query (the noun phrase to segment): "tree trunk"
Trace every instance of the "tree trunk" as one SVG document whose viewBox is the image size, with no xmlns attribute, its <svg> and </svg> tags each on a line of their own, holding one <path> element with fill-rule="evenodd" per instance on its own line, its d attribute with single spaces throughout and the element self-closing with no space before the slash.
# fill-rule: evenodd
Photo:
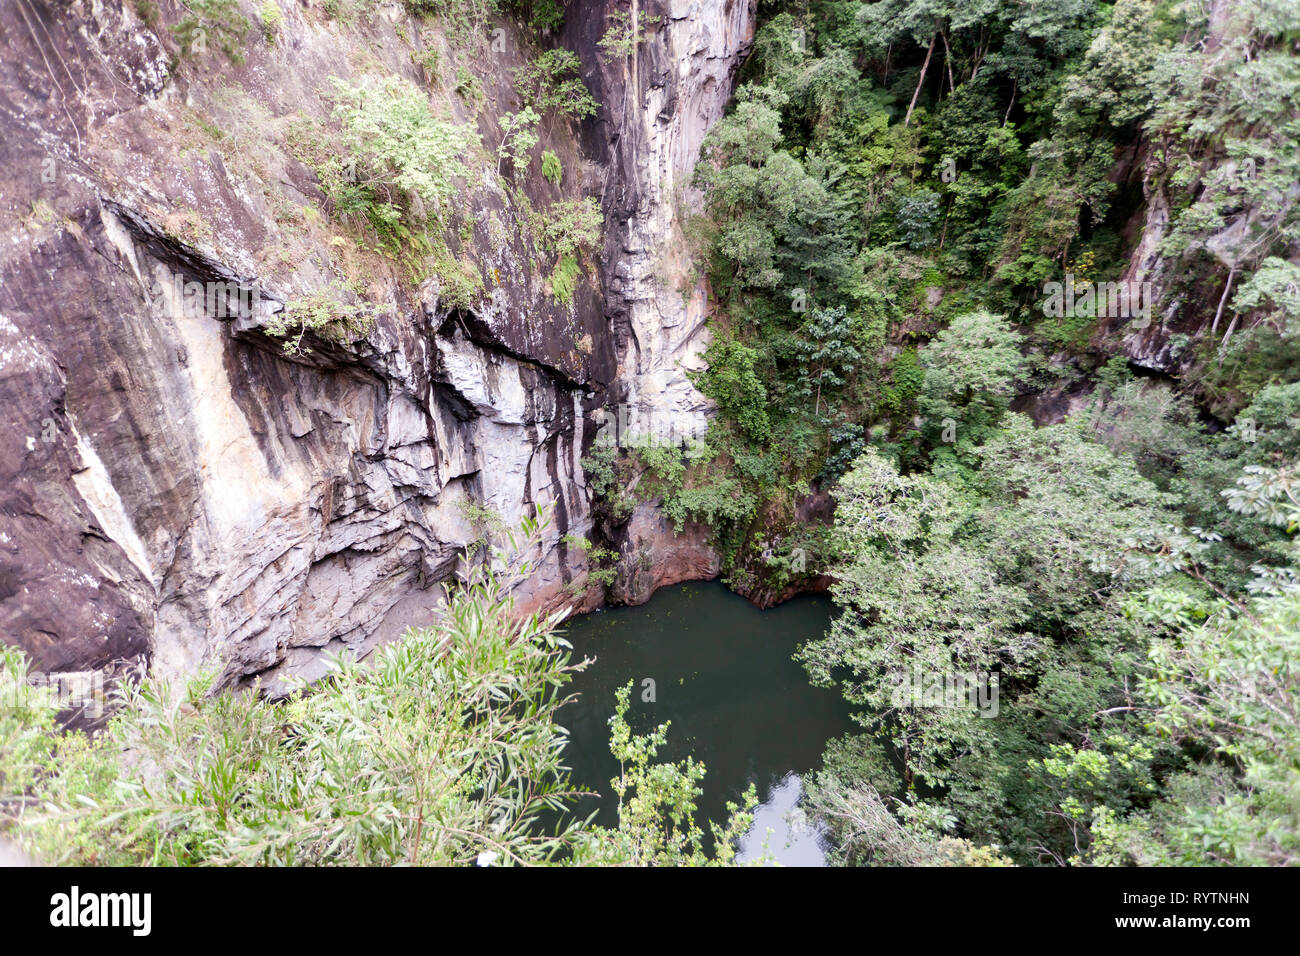
<svg viewBox="0 0 1300 956">
<path fill-rule="evenodd" d="M 1212 339 L 1216 334 L 1226 301 L 1228 297 L 1238 267 L 1234 264 L 1231 268 L 1212 323 L 1210 335 Z"/>
<path fill-rule="evenodd" d="M 945 64 L 948 76 L 950 87 L 950 96 L 955 92 L 955 85 L 952 67 L 952 57 L 951 52 L 946 35 L 942 30 L 940 34 L 943 40 L 945 49 Z"/>
<path fill-rule="evenodd" d="M 913 113 L 920 92 L 923 86 L 930 61 L 934 50 L 937 34 L 932 34 L 927 54 L 922 66 L 920 77 L 907 111 L 905 118 L 904 126 L 907 127 L 910 122 L 910 118 Z"/>
</svg>

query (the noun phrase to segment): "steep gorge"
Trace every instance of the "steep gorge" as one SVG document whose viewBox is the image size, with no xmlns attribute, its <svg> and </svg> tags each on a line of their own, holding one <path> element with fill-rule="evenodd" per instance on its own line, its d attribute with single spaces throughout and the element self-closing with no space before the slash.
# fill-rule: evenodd
<svg viewBox="0 0 1300 956">
<path fill-rule="evenodd" d="M 287 9 L 274 37 L 251 38 L 240 65 L 214 51 L 197 60 L 175 57 L 175 42 L 123 0 L 86 0 L 57 6 L 19 0 L 0 11 L 4 248 L 0 256 L 0 462 L 0 627 L 45 670 L 112 669 L 146 659 L 165 677 L 218 668 L 222 685 L 320 673 L 325 651 L 364 652 L 426 618 L 461 554 L 480 534 L 467 503 L 512 522 L 536 505 L 555 516 L 521 608 L 594 607 L 608 596 L 566 536 L 592 533 L 591 497 L 579 462 L 607 408 L 626 405 L 638 430 L 703 423 L 709 407 L 686 377 L 705 344 L 706 290 L 691 276 L 677 217 L 693 198 L 685 185 L 706 129 L 722 112 L 754 26 L 755 2 L 640 4 L 647 38 L 630 59 L 605 58 L 595 46 L 612 3 L 571 4 L 563 41 L 582 56 L 583 78 L 603 108 L 592 121 L 546 125 L 541 143 L 561 156 L 566 176 L 558 187 L 534 172 L 515 184 L 534 205 L 595 194 L 605 216 L 604 248 L 567 305 L 552 294 L 522 210 L 489 162 L 476 161 L 449 217 L 448 253 L 481 279 L 483 293 L 467 304 L 434 275 L 414 287 L 396 264 L 350 243 L 320 215 L 320 186 L 292 147 L 296 124 L 329 121 L 328 77 L 395 73 L 423 86 L 456 121 L 476 121 L 485 144 L 499 140 L 498 117 L 516 108 L 508 76 L 528 42 L 508 24 L 470 58 L 396 2 L 337 21 L 312 2 Z M 608 597 L 637 603 L 663 583 L 717 574 L 717 559 L 700 534 L 676 536 L 652 506 L 643 504 L 619 535 L 619 574 Z M 289 302 L 332 288 L 340 275 L 357 282 L 359 303 L 375 312 L 373 331 L 349 345 L 312 339 L 310 353 L 286 356 L 264 327 Z M 249 315 L 187 311 L 183 291 L 191 283 L 253 285 L 258 295 Z M 477 76 L 487 104 L 480 110 L 451 81 L 453 62 Z"/>
</svg>

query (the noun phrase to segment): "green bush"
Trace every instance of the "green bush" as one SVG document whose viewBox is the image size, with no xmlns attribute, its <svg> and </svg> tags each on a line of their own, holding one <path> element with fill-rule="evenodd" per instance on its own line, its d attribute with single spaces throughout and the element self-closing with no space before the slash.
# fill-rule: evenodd
<svg viewBox="0 0 1300 956">
<path fill-rule="evenodd" d="M 560 185 L 562 178 L 562 165 L 556 153 L 551 150 L 545 150 L 542 155 L 542 162 L 541 169 L 543 177 L 556 186 Z"/>
<path fill-rule="evenodd" d="M 565 200 L 554 203 L 543 214 L 535 214 L 533 224 L 542 246 L 546 251 L 561 257 L 575 255 L 598 248 L 604 219 L 597 202 L 592 196 L 580 200 Z"/>
<path fill-rule="evenodd" d="M 367 86 L 355 85 L 336 77 L 331 77 L 336 103 L 333 116 L 341 123 L 342 170 L 360 185 L 370 187 L 392 206 L 403 206 L 401 193 L 419 196 L 438 215 L 453 193 L 453 181 L 466 175 L 463 158 L 481 143 L 473 124 L 455 125 L 434 118 L 429 110 L 427 94 L 402 77 L 388 75 Z"/>
<path fill-rule="evenodd" d="M 558 48 L 546 51 L 514 70 L 515 88 L 524 105 L 532 107 L 544 116 L 554 113 L 562 114 L 578 120 L 596 114 L 597 104 L 580 77 L 581 64 L 577 55 L 566 49 Z"/>
<path fill-rule="evenodd" d="M 557 300 L 566 305 L 571 305 L 573 300 L 580 271 L 576 257 L 570 254 L 561 256 L 550 278 L 551 288 L 553 294 Z"/>
<path fill-rule="evenodd" d="M 543 31 L 551 31 L 559 28 L 563 22 L 565 14 L 563 0 L 532 0 L 529 4 L 529 22 L 535 29 Z"/>
<path fill-rule="evenodd" d="M 737 422 L 746 436 L 756 442 L 764 442 L 771 434 L 767 391 L 755 371 L 756 354 L 754 350 L 733 339 L 718 335 L 710 344 L 705 356 L 709 368 L 698 377 L 698 383 L 703 391 Z"/>
<path fill-rule="evenodd" d="M 506 158 L 510 159 L 516 175 L 521 177 L 526 173 L 529 162 L 529 154 L 539 141 L 539 137 L 536 128 L 540 118 L 531 107 L 525 106 L 516 114 L 507 113 L 498 118 L 498 122 L 502 130 L 502 139 L 498 147 L 498 160 L 497 171 L 500 175 L 501 164 Z"/>
<path fill-rule="evenodd" d="M 214 44 L 222 50 L 233 64 L 244 63 L 243 46 L 253 24 L 240 12 L 237 0 L 189 0 L 185 5 L 186 15 L 176 24 L 170 28 L 180 45 L 182 55 L 206 55 L 210 44 Z"/>
<path fill-rule="evenodd" d="M 372 310 L 366 305 L 347 303 L 341 297 L 345 293 L 335 285 L 298 299 L 288 301 L 283 310 L 269 318 L 266 327 L 267 334 L 284 339 L 283 348 L 286 354 L 310 353 L 311 349 L 303 346 L 303 340 L 310 332 L 331 343 L 346 344 L 365 335 L 373 328 L 374 318 Z"/>
</svg>

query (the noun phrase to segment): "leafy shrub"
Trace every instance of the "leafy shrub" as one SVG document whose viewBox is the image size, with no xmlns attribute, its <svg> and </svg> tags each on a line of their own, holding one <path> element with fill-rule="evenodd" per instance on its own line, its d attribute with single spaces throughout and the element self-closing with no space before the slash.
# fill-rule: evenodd
<svg viewBox="0 0 1300 956">
<path fill-rule="evenodd" d="M 486 101 L 486 95 L 481 82 L 466 66 L 462 65 L 457 68 L 455 92 L 462 96 L 466 102 L 477 109 Z"/>
<path fill-rule="evenodd" d="M 473 125 L 456 125 L 435 119 L 429 110 L 427 95 L 409 81 L 390 74 L 370 86 L 356 86 L 336 77 L 331 78 L 337 103 L 333 113 L 342 125 L 343 166 L 346 173 L 355 170 L 356 181 L 377 191 L 390 205 L 401 206 L 397 193 L 408 192 L 431 205 L 436 215 L 452 195 L 454 180 L 465 175 L 462 157 L 481 144 Z"/>
<path fill-rule="evenodd" d="M 579 119 L 594 115 L 597 109 L 597 104 L 580 77 L 580 62 L 576 54 L 566 49 L 556 48 L 545 52 L 514 70 L 515 89 L 524 104 L 532 107 L 543 116 L 556 113 Z"/>
<path fill-rule="evenodd" d="M 245 61 L 242 49 L 248 33 L 252 28 L 252 23 L 240 12 L 237 0 L 190 0 L 184 5 L 187 13 L 179 22 L 170 28 L 180 44 L 182 55 L 196 54 L 205 55 L 209 43 L 215 42 L 232 63 L 241 64 Z"/>
<path fill-rule="evenodd" d="M 533 0 L 529 5 L 529 21 L 531 26 L 540 31 L 548 32 L 559 28 L 563 22 L 565 14 L 564 7 L 562 0 Z"/>
<path fill-rule="evenodd" d="M 931 190 L 921 190 L 912 195 L 904 197 L 899 203 L 896 215 L 897 227 L 900 239 L 912 249 L 919 249 L 932 245 L 934 227 L 939 215 L 940 207 L 940 196 Z"/>
<path fill-rule="evenodd" d="M 632 735 L 626 719 L 632 685 L 630 681 L 616 692 L 616 712 L 610 720 L 611 734 L 610 751 L 620 761 L 620 775 L 611 782 L 619 801 L 619 828 L 597 828 L 579 837 L 572 862 L 578 865 L 630 864 L 636 866 L 723 866 L 734 862 L 736 844 L 752 824 L 757 795 L 752 782 L 744 795 L 743 806 L 728 801 L 726 825 L 710 824 L 716 852 L 711 859 L 704 849 L 704 832 L 695 817 L 695 800 L 703 792 L 698 785 L 707 771 L 702 763 L 691 758 L 675 763 L 652 763 L 660 747 L 665 746 L 670 723 L 661 724 L 647 735 Z"/>
<path fill-rule="evenodd" d="M 562 257 L 594 249 L 600 241 L 603 217 L 597 202 L 593 197 L 586 197 L 580 200 L 565 200 L 553 203 L 535 225 L 540 235 L 540 243 L 547 251 Z"/>
<path fill-rule="evenodd" d="M 581 535 L 568 534 L 561 539 L 564 543 L 582 552 L 588 558 L 588 579 L 608 587 L 616 580 L 618 573 L 617 562 L 619 555 L 617 550 L 596 546 L 588 539 Z"/>
<path fill-rule="evenodd" d="M 642 15 L 639 18 L 639 26 L 642 31 L 639 35 L 633 25 L 630 14 L 625 11 L 614 11 L 609 15 L 607 28 L 597 45 L 606 56 L 612 59 L 626 58 L 632 54 L 638 44 L 646 39 L 646 32 L 658 24 L 658 17 Z"/>
<path fill-rule="evenodd" d="M 768 398 L 767 391 L 755 370 L 756 352 L 736 340 L 719 335 L 709 346 L 705 356 L 709 368 L 697 376 L 697 381 L 703 391 L 734 419 L 747 437 L 756 442 L 764 442 L 771 434 L 771 424 L 767 408 Z"/>
<path fill-rule="evenodd" d="M 543 152 L 541 169 L 543 177 L 556 186 L 560 185 L 562 178 L 562 165 L 556 153 L 550 149 Z"/>
<path fill-rule="evenodd" d="M 508 157 L 516 173 L 520 175 L 526 172 L 529 161 L 529 154 L 540 140 L 536 130 L 540 117 L 531 107 L 525 106 L 516 114 L 507 113 L 498 118 L 498 122 L 503 132 L 501 142 L 498 147 L 498 161 L 497 172 L 500 173 L 501 163 Z"/>
<path fill-rule="evenodd" d="M 285 338 L 283 349 L 286 354 L 306 354 L 312 351 L 301 344 L 308 333 L 313 333 L 328 341 L 345 344 L 365 335 L 373 328 L 374 318 L 372 310 L 367 306 L 347 303 L 342 300 L 343 291 L 334 286 L 312 293 L 302 298 L 288 301 L 283 310 L 267 321 L 266 330 L 272 336 Z"/>
<path fill-rule="evenodd" d="M 500 13 L 503 5 L 501 0 L 404 0 L 407 7 L 417 13 L 436 15 L 447 26 L 454 35 L 464 37 L 470 34 L 481 35 L 491 19 Z"/>
<path fill-rule="evenodd" d="M 550 278 L 552 292 L 558 301 L 566 305 L 571 305 L 573 300 L 580 271 L 577 259 L 573 254 L 561 256 Z"/>
<path fill-rule="evenodd" d="M 542 214 L 531 214 L 530 221 L 540 248 L 558 258 L 551 276 L 552 292 L 558 300 L 567 305 L 571 303 L 578 278 L 581 273 L 580 256 L 598 246 L 603 224 L 603 215 L 596 200 L 590 196 L 580 200 L 565 200 L 554 203 Z"/>
</svg>

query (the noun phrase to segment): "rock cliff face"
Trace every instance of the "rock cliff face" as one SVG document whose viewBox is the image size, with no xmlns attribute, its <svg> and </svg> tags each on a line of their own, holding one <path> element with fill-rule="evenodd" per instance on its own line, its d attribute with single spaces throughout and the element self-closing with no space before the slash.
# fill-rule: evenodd
<svg viewBox="0 0 1300 956">
<path fill-rule="evenodd" d="M 647 39 L 625 58 L 598 57 L 589 85 L 606 107 L 595 130 L 593 147 L 606 170 L 606 210 L 610 225 L 606 241 L 606 308 L 614 321 L 619 363 L 615 400 L 626 404 L 628 429 L 638 435 L 687 434 L 707 428 L 708 403 L 690 383 L 687 373 L 704 367 L 701 355 L 707 343 L 708 290 L 694 274 L 682 218 L 698 207 L 699 195 L 689 182 L 705 135 L 721 116 L 730 96 L 733 76 L 753 38 L 756 0 L 667 0 L 648 4 L 634 1 L 630 9 L 632 28 Z M 574 48 L 594 50 L 607 17 L 571 18 Z M 607 12 L 619 10 L 622 4 L 610 3 Z"/>
<path fill-rule="evenodd" d="M 1262 201 L 1244 202 L 1223 220 L 1204 244 L 1213 265 L 1201 267 L 1194 281 L 1190 281 L 1184 261 L 1161 254 L 1161 247 L 1171 231 L 1171 206 L 1176 205 L 1184 189 L 1171 186 L 1159 143 L 1142 140 L 1137 146 L 1143 202 L 1127 228 L 1136 238 L 1123 282 L 1149 284 L 1149 298 L 1160 306 L 1148 322 L 1139 327 L 1119 320 L 1101 324 L 1094 343 L 1106 351 L 1124 355 L 1133 365 L 1177 379 L 1196 363 L 1196 351 L 1189 346 L 1218 330 L 1215 320 L 1222 312 L 1250 248 L 1267 221 L 1300 200 L 1300 184 Z M 1218 50 L 1242 27 L 1232 22 L 1242 11 L 1232 0 L 1213 0 L 1208 5 L 1207 52 Z M 1228 184 L 1248 175 L 1244 164 L 1233 158 L 1216 157 L 1208 149 L 1203 159 L 1206 170 L 1215 169 L 1215 179 Z"/>
<path fill-rule="evenodd" d="M 615 11 L 626 10 L 634 34 L 646 38 L 626 58 L 587 54 L 593 69 L 585 79 L 605 108 L 591 131 L 591 150 L 605 171 L 605 301 L 618 358 L 618 371 L 608 395 L 606 422 L 621 435 L 669 441 L 704 433 L 712 408 L 692 384 L 689 373 L 704 367 L 709 301 L 707 284 L 694 272 L 683 220 L 699 207 L 700 197 L 690 180 L 705 134 L 722 115 L 731 93 L 735 73 L 753 41 L 757 0 L 633 0 L 629 9 L 616 2 L 607 4 L 603 16 L 568 19 L 568 46 L 593 52 Z M 642 504 L 614 535 L 619 546 L 619 573 L 611 597 L 632 604 L 644 602 L 660 586 L 718 575 L 719 557 L 708 545 L 705 529 L 689 527 L 679 534 L 654 507 Z"/>
<path fill-rule="evenodd" d="M 560 155 L 566 174 L 558 187 L 533 171 L 508 182 L 494 172 L 499 115 L 519 108 L 509 83 L 525 39 L 509 29 L 468 54 L 396 4 L 342 21 L 317 4 L 286 5 L 273 37 L 250 36 L 241 66 L 216 51 L 180 60 L 164 26 L 150 27 L 122 0 L 85 0 L 57 5 L 18 0 L 0 9 L 0 169 L 0 402 L 0 628 L 45 670 L 101 669 L 146 658 L 166 676 L 217 667 L 225 684 L 320 672 L 324 650 L 364 651 L 427 618 L 464 547 L 482 535 L 482 507 L 510 523 L 537 505 L 554 513 L 537 573 L 520 596 L 522 607 L 595 606 L 607 596 L 588 582 L 585 556 L 562 536 L 591 533 L 590 495 L 579 463 L 601 408 L 626 402 L 638 430 L 702 428 L 709 408 L 686 378 L 704 346 L 705 290 L 689 279 L 680 215 L 694 200 L 686 184 L 704 133 L 722 111 L 754 25 L 753 2 L 634 4 L 630 14 L 646 37 L 630 57 L 610 60 L 596 46 L 615 3 L 570 3 L 566 35 L 603 110 L 579 130 L 551 123 L 541 144 Z M 444 276 L 414 282 L 401 265 L 358 245 L 329 219 L 316 177 L 295 148 L 303 128 L 329 129 L 328 77 L 397 74 L 429 89 L 437 112 L 461 122 L 476 120 L 487 151 L 466 160 L 470 174 L 448 217 L 447 252 L 483 285 L 470 304 L 451 294 Z M 535 208 L 585 194 L 599 197 L 606 219 L 605 243 L 567 306 L 554 296 L 519 193 Z M 660 583 L 716 573 L 717 561 L 698 536 L 676 538 L 650 507 L 624 529 L 624 600 L 643 600 Z M 349 346 L 309 338 L 310 354 L 286 356 L 264 327 L 289 302 L 337 285 L 375 314 L 374 330 Z M 254 290 L 248 309 L 221 308 L 235 287 Z M 462 67 L 479 78 L 482 101 L 464 95 Z M 206 307 L 194 309 L 191 288 L 209 290 Z"/>
</svg>

